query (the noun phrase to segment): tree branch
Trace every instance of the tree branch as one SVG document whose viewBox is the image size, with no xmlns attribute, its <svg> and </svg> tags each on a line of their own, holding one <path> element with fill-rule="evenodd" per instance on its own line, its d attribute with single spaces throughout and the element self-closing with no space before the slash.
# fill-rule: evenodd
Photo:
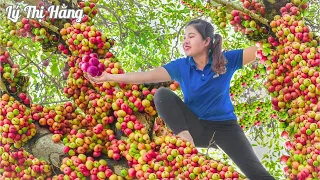
<svg viewBox="0 0 320 180">
<path fill-rule="evenodd" d="M 102 13 L 100 12 L 102 11 L 98 11 L 98 14 L 101 20 L 104 25 L 108 25 L 106 27 L 108 28 L 110 32 L 112 32 L 112 28 L 111 30 L 110 25 L 114 25 L 113 24 L 112 22 L 107 22 L 106 18 L 104 18 Z"/>
<path fill-rule="evenodd" d="M 53 104 L 57 104 L 65 102 L 70 102 L 70 100 L 60 100 L 62 101 L 48 102 L 40 103 L 40 105 L 44 105 Z"/>
<path fill-rule="evenodd" d="M 32 63 L 30 62 L 28 62 L 24 67 L 19 70 L 21 71 L 26 68 Z"/>
<path fill-rule="evenodd" d="M 61 164 L 62 160 L 64 157 L 68 157 L 68 155 L 63 152 L 63 148 L 64 146 L 62 142 L 54 143 L 51 139 L 51 138 L 53 134 L 46 128 L 39 126 L 37 122 L 36 124 L 37 130 L 37 134 L 30 140 L 28 141 L 24 147 L 28 152 L 33 154 L 36 158 L 42 158 L 49 162 L 52 164 L 55 170 L 59 171 Z M 121 158 L 121 160 L 117 161 L 113 160 L 109 158 L 105 155 L 103 155 L 99 158 L 106 160 L 108 165 L 116 174 L 120 175 L 123 168 L 128 168 L 128 166 L 127 162 L 125 158 Z"/>
<path fill-rule="evenodd" d="M 310 28 L 311 26 L 311 29 L 315 32 L 319 32 L 320 30 L 319 24 L 314 24 L 316 23 L 311 20 L 312 19 L 306 18 L 304 18 L 306 23 Z"/>
<path fill-rule="evenodd" d="M 58 34 L 61 34 L 59 32 L 59 28 L 55 26 L 51 25 L 45 21 L 41 21 L 40 23 L 39 21 L 39 24 L 45 27 Z"/>
<path fill-rule="evenodd" d="M 240 6 L 226 0 L 210 0 L 211 3 L 214 2 L 227 6 L 232 7 L 234 9 L 242 12 L 245 13 L 254 19 L 268 26 L 269 26 L 268 20 L 264 18 L 259 15 L 252 12 L 246 9 L 242 6 Z"/>
<path fill-rule="evenodd" d="M 30 5 L 35 6 L 37 6 L 39 1 L 37 0 L 15 0 L 15 2 L 21 2 L 19 3 L 23 2 Z"/>
<path fill-rule="evenodd" d="M 173 56 L 174 48 L 176 48 L 178 44 L 179 40 L 179 36 L 181 32 L 184 27 L 185 26 L 181 26 L 178 31 L 177 35 L 176 39 L 177 37 L 177 39 L 175 43 L 174 47 L 172 47 L 171 52 L 171 59 L 173 59 Z"/>
<path fill-rule="evenodd" d="M 122 42 L 122 22 L 119 16 L 112 10 L 108 7 L 100 5 L 97 5 L 97 9 L 98 8 L 104 9 L 109 12 L 115 17 L 117 21 L 119 26 L 120 38 L 120 42 Z"/>
<path fill-rule="evenodd" d="M 267 17 L 264 17 L 270 20 L 273 19 L 276 14 L 281 14 L 280 9 L 281 7 L 285 6 L 286 3 L 290 2 L 290 0 L 262 0 L 265 7 L 265 16 Z"/>
<path fill-rule="evenodd" d="M 56 87 L 56 88 L 58 91 L 59 93 L 62 88 L 55 80 L 55 79 L 48 75 L 38 64 L 31 60 L 31 58 L 30 58 L 25 54 L 24 53 L 19 51 L 16 47 L 13 47 L 13 48 L 17 53 L 18 51 L 18 54 L 25 58 L 29 61 L 34 65 L 36 66 L 39 71 L 40 71 L 52 81 Z M 61 101 L 61 96 L 59 96 L 59 97 Z"/>
</svg>

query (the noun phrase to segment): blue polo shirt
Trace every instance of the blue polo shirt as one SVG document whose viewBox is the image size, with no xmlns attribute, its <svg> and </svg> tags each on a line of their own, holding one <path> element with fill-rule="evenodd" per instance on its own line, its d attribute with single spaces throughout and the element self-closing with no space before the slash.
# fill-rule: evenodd
<svg viewBox="0 0 320 180">
<path fill-rule="evenodd" d="M 174 60 L 163 66 L 167 71 L 171 77 L 171 79 L 179 82 L 184 96 L 184 103 L 202 120 L 220 121 L 227 120 L 238 120 L 234 112 L 234 108 L 230 98 L 230 93 L 229 91 L 231 78 L 236 70 L 242 68 L 243 60 L 242 58 L 243 54 L 243 49 L 241 49 L 224 52 L 224 54 L 227 60 L 226 73 L 217 77 L 215 75 L 211 68 L 212 57 L 202 71 L 198 69 L 192 57 L 185 57 Z"/>
</svg>

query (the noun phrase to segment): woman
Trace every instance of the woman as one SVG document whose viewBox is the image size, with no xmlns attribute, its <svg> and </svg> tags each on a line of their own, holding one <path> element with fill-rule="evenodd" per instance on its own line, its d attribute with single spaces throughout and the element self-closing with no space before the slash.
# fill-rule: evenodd
<svg viewBox="0 0 320 180">
<path fill-rule="evenodd" d="M 230 81 L 235 71 L 254 60 L 257 49 L 255 46 L 244 49 L 222 52 L 222 37 L 214 32 L 213 26 L 209 23 L 203 20 L 198 19 L 188 23 L 185 29 L 185 33 L 183 43 L 183 48 L 187 57 L 180 58 L 154 70 L 143 72 L 135 72 L 123 74 L 109 74 L 105 72 L 99 77 L 93 77 L 86 75 L 86 78 L 95 83 L 102 83 L 106 81 L 110 81 L 135 84 L 163 82 L 174 80 L 179 82 L 184 95 L 184 102 L 174 93 L 166 88 L 159 88 L 154 96 L 155 105 L 158 113 L 173 133 L 191 143 L 197 147 L 208 147 L 209 141 L 213 139 L 215 147 L 219 146 L 237 165 L 244 174 L 251 180 L 269 180 L 274 179 L 265 169 L 253 151 L 252 147 L 238 123 L 229 94 Z"/>
</svg>

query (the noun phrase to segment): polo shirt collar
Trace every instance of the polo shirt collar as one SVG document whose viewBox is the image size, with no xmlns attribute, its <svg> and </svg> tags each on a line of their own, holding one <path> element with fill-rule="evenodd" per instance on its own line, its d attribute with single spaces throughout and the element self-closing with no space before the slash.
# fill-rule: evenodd
<svg viewBox="0 0 320 180">
<path fill-rule="evenodd" d="M 194 61 L 193 57 L 189 56 L 188 57 L 191 67 L 196 67 L 195 61 Z M 211 55 L 210 57 L 207 65 L 211 65 L 213 60 L 213 58 Z"/>
</svg>

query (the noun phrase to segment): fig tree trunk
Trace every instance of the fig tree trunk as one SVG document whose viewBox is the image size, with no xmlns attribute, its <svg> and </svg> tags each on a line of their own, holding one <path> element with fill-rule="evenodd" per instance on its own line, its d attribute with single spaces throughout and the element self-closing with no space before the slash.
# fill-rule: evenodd
<svg viewBox="0 0 320 180">
<path fill-rule="evenodd" d="M 62 160 L 64 157 L 68 157 L 68 155 L 63 152 L 63 150 L 64 146 L 62 142 L 56 143 L 55 144 L 52 140 L 52 135 L 54 134 L 50 132 L 47 128 L 38 126 L 37 124 L 37 134 L 24 146 L 25 150 L 34 155 L 34 157 L 38 158 L 42 158 L 49 162 L 53 165 L 56 174 L 59 170 L 61 165 Z M 118 161 L 113 160 L 103 155 L 99 158 L 104 159 L 108 162 L 108 165 L 116 174 L 120 175 L 120 171 L 125 168 L 129 168 L 126 160 L 122 158 L 122 159 Z"/>
</svg>

